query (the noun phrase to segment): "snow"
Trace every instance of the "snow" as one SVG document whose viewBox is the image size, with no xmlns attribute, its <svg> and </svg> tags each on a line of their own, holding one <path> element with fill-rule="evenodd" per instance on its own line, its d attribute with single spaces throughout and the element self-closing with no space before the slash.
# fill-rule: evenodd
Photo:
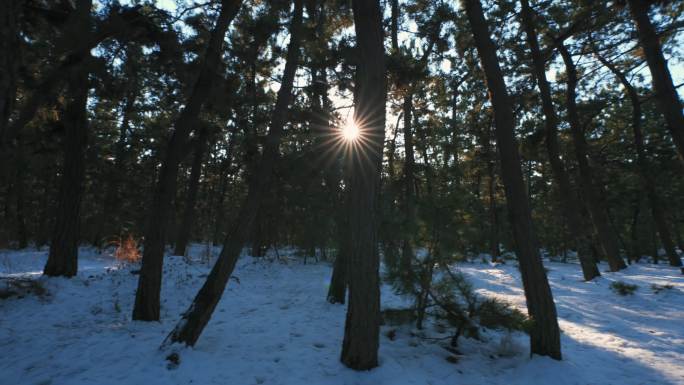
<svg viewBox="0 0 684 385">
<path fill-rule="evenodd" d="M 582 282 L 578 265 L 545 261 L 559 313 L 564 361 L 528 355 L 528 336 L 489 331 L 482 342 L 461 338 L 459 350 L 463 354 L 455 364 L 447 361 L 448 353 L 437 338 L 447 336 L 429 327 L 424 336 L 407 326 L 398 328 L 394 341 L 384 335 L 394 326 L 384 326 L 381 335 L 380 367 L 369 372 L 354 372 L 338 362 L 346 307 L 325 302 L 331 267 L 326 263 L 303 264 L 301 259 L 287 258 L 280 261 L 257 260 L 243 255 L 234 274 L 239 280 L 231 280 L 213 317 L 195 348 L 179 349 L 180 365 L 170 370 L 165 358 L 169 353 L 158 348 L 185 310 L 208 273 L 210 265 L 199 261 L 205 247 L 194 244 L 191 264 L 176 256 L 166 257 L 163 282 L 161 322 L 133 322 L 130 318 L 138 276 L 130 273 L 136 266 L 120 266 L 109 256 L 87 248 L 81 251 L 79 275 L 72 279 L 40 277 L 46 257 L 45 250 L 0 251 L 0 277 L 30 275 L 41 282 L 51 295 L 44 297 L 31 295 L 0 300 L 0 384 L 149 384 L 385 384 L 389 385 L 490 384 L 684 384 L 684 277 L 676 269 L 661 265 L 633 265 L 620 273 L 607 273 L 592 282 Z M 453 266 L 470 278 L 480 294 L 499 297 L 524 308 L 524 302 L 519 275 L 513 263 L 495 265 L 478 262 Z M 613 280 L 639 285 L 633 296 L 619 296 L 609 289 Z M 387 285 L 383 290 L 383 306 L 399 306 L 407 301 L 396 296 Z M 650 285 L 673 285 L 655 294 Z"/>
</svg>

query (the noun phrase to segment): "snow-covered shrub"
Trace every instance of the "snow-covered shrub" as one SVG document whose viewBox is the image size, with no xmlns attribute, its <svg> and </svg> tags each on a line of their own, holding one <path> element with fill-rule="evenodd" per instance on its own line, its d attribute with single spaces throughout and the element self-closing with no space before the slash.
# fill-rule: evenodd
<svg viewBox="0 0 684 385">
<path fill-rule="evenodd" d="M 630 295 L 634 294 L 634 293 L 638 288 L 638 286 L 633 284 L 629 284 L 621 281 L 616 281 L 612 283 L 611 282 L 610 288 L 616 293 L 623 296 Z"/>
<path fill-rule="evenodd" d="M 509 304 L 500 300 L 493 298 L 489 298 L 484 300 L 479 304 L 477 314 L 479 317 L 479 324 L 483 327 L 491 329 L 500 329 L 525 331 L 529 331 L 531 321 L 524 313 L 513 307 Z"/>
</svg>

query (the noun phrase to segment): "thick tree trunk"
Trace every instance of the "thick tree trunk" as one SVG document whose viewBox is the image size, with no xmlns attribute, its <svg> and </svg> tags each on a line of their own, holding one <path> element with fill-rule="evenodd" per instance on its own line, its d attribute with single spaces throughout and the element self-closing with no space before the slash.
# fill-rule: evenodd
<svg viewBox="0 0 684 385">
<path fill-rule="evenodd" d="M 349 298 L 341 356 L 341 361 L 348 367 L 358 370 L 368 370 L 378 366 L 378 358 L 380 318 L 379 253 L 376 241 L 378 223 L 376 205 L 379 191 L 385 128 L 385 118 L 386 86 L 382 23 L 382 16 L 379 1 L 354 0 L 352 4 L 359 62 L 357 67 L 354 120 L 361 125 L 362 134 L 367 142 L 363 147 L 357 144 L 351 153 L 348 179 L 350 204 L 348 229 L 352 248 L 349 255 Z"/>
<path fill-rule="evenodd" d="M 664 118 L 671 133 L 681 161 L 684 162 L 684 118 L 683 107 L 676 90 L 666 61 L 663 54 L 661 44 L 657 33 L 648 15 L 650 1 L 644 0 L 628 0 L 630 12 L 635 22 L 640 43 L 650 71 L 657 104 Z"/>
<path fill-rule="evenodd" d="M 63 276 L 70 277 L 76 275 L 78 264 L 78 250 L 81 203 L 85 173 L 85 154 L 88 125 L 86 107 L 88 92 L 88 71 L 82 67 L 74 70 L 69 78 L 68 99 L 62 119 L 65 128 L 64 149 L 64 154 L 56 219 L 51 239 L 48 259 L 44 269 L 44 274 L 51 276 Z"/>
<path fill-rule="evenodd" d="M 587 145 L 584 132 L 580 122 L 576 101 L 577 71 L 571 55 L 562 42 L 557 45 L 563 59 L 567 73 L 566 99 L 568 119 L 571 129 L 579 171 L 580 183 L 585 201 L 602 250 L 608 261 L 611 272 L 626 268 L 626 264 L 620 255 L 620 251 L 616 237 L 612 231 L 606 209 L 599 203 L 601 187 L 596 184 L 592 168 L 589 163 Z"/>
<path fill-rule="evenodd" d="M 629 81 L 624 73 L 594 50 L 595 55 L 601 62 L 605 66 L 615 75 L 623 86 L 632 106 L 632 125 L 634 141 L 637 152 L 637 168 L 649 201 L 654 222 L 664 248 L 671 266 L 682 266 L 682 262 L 676 252 L 675 247 L 661 202 L 656 189 L 654 177 L 651 177 L 652 168 L 646 153 L 644 138 L 641 128 L 642 113 L 641 104 L 638 93 Z"/>
<path fill-rule="evenodd" d="M 520 158 L 514 130 L 515 118 L 510 100 L 496 54 L 496 48 L 491 39 L 480 1 L 476 0 L 464 0 L 465 7 L 484 72 L 490 100 L 493 106 L 496 129 L 497 144 L 501 158 L 502 177 L 505 190 L 510 219 L 512 225 L 516 252 L 518 259 L 529 313 L 534 322 L 530 332 L 532 354 L 546 355 L 556 359 L 561 359 L 560 333 L 558 325 L 555 305 L 537 246 L 537 242 L 533 230 L 530 208 L 522 174 Z"/>
<path fill-rule="evenodd" d="M 203 105 L 210 93 L 214 78 L 220 65 L 224 38 L 229 25 L 238 12 L 242 2 L 241 0 L 223 0 L 221 10 L 207 47 L 200 72 L 185 106 L 179 115 L 174 125 L 174 130 L 169 141 L 155 188 L 146 230 L 142 264 L 133 314 L 133 320 L 155 321 L 159 319 L 163 256 L 168 222 L 172 211 L 172 203 L 176 193 L 177 177 L 178 170 L 190 132 L 197 126 L 199 114 Z"/>
<path fill-rule="evenodd" d="M 221 297 L 234 268 L 240 253 L 252 230 L 256 214 L 264 197 L 268 193 L 273 177 L 272 172 L 279 153 L 279 148 L 284 126 L 288 117 L 288 107 L 291 103 L 294 78 L 299 60 L 299 49 L 302 30 L 302 0 L 295 0 L 295 8 L 290 30 L 290 41 L 288 46 L 286 63 L 272 118 L 262 157 L 255 176 L 250 183 L 249 190 L 238 215 L 229 232 L 219 257 L 203 286 L 197 294 L 191 305 L 163 344 L 181 343 L 193 347 L 210 318 Z"/>
<path fill-rule="evenodd" d="M 538 42 L 533 12 L 527 0 L 521 0 L 522 8 L 521 16 L 532 58 L 534 75 L 539 88 L 543 112 L 545 117 L 546 147 L 556 188 L 567 225 L 580 261 L 584 279 L 588 281 L 600 275 L 597 265 L 592 259 L 590 253 L 590 237 L 584 229 L 580 215 L 580 203 L 561 158 L 558 143 L 558 118 L 553 104 L 550 85 L 546 77 L 546 66 Z"/>
<path fill-rule="evenodd" d="M 17 73 L 19 64 L 21 61 L 18 56 L 19 48 L 19 36 L 17 26 L 17 18 L 20 13 L 21 0 L 6 0 L 0 8 L 0 139 L 5 138 L 5 131 L 16 100 L 17 80 Z M 0 149 L 1 147 L 3 140 L 0 140 Z"/>
<path fill-rule="evenodd" d="M 195 150 L 192 163 L 190 179 L 188 183 L 188 190 L 185 202 L 184 210 L 179 228 L 177 234 L 174 255 L 185 255 L 187 246 L 192 230 L 194 224 L 195 208 L 199 187 L 199 181 L 201 173 L 204 156 L 208 143 L 208 129 L 204 126 L 200 131 L 195 144 Z"/>
<path fill-rule="evenodd" d="M 68 84 L 65 107 L 61 118 L 65 130 L 63 160 L 62 171 L 56 216 L 49 251 L 48 259 L 44 268 L 44 274 L 50 276 L 63 276 L 70 277 L 76 275 L 78 266 L 78 252 L 80 217 L 81 202 L 85 175 L 85 153 L 87 141 L 88 120 L 86 111 L 89 86 L 87 60 L 72 69 L 68 75 Z M 92 0 L 78 0 L 75 5 L 74 16 L 64 36 L 68 40 L 90 31 Z"/>
</svg>

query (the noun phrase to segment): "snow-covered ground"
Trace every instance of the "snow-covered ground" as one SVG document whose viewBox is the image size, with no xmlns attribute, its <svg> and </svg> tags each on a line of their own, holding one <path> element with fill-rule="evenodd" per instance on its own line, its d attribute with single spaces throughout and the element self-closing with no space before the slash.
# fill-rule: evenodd
<svg viewBox="0 0 684 385">
<path fill-rule="evenodd" d="M 528 357 L 528 340 L 524 334 L 486 333 L 486 341 L 460 340 L 461 357 L 455 364 L 445 359 L 452 355 L 441 346 L 447 341 L 424 338 L 407 327 L 399 330 L 392 341 L 384 335 L 392 327 L 384 326 L 380 352 L 381 366 L 369 372 L 355 372 L 344 367 L 338 360 L 343 330 L 345 307 L 325 302 L 331 267 L 325 263 L 303 265 L 300 259 L 271 262 L 242 257 L 231 281 L 211 321 L 194 349 L 180 350 L 181 363 L 176 369 L 167 369 L 166 353 L 157 349 L 203 281 L 210 266 L 198 261 L 188 264 L 179 257 L 166 258 L 162 297 L 162 322 L 156 323 L 132 322 L 130 317 L 138 276 L 130 273 L 131 267 L 118 267 L 111 257 L 83 249 L 79 275 L 72 279 L 39 277 L 46 257 L 46 251 L 0 251 L 0 276 L 34 274 L 49 292 L 49 296 L 0 299 L 0 384 L 145 384 L 385 384 L 389 385 L 488 384 L 684 384 L 684 278 L 676 269 L 665 266 L 637 265 L 618 273 L 608 273 L 593 282 L 583 282 L 577 265 L 546 262 L 560 318 L 564 359 L 561 363 L 544 357 Z M 519 276 L 515 266 L 476 263 L 456 266 L 470 278 L 481 294 L 501 297 L 515 304 L 525 306 Z M 639 285 L 633 296 L 617 296 L 608 285 L 617 280 Z M 386 286 L 383 291 L 383 306 L 403 303 Z M 673 285 L 656 294 L 650 285 Z M 437 331 L 427 331 L 429 337 L 439 337 Z M 194 255 L 199 256 L 202 248 L 195 246 Z"/>
</svg>

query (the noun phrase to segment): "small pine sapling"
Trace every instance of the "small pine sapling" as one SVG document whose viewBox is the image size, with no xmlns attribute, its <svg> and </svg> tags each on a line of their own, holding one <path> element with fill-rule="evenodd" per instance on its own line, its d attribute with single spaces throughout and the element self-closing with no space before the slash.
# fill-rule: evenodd
<svg viewBox="0 0 684 385">
<path fill-rule="evenodd" d="M 633 284 L 629 284 L 622 281 L 616 281 L 612 283 L 611 282 L 610 288 L 616 293 L 622 296 L 633 295 L 634 293 L 638 288 L 638 286 Z"/>
</svg>

